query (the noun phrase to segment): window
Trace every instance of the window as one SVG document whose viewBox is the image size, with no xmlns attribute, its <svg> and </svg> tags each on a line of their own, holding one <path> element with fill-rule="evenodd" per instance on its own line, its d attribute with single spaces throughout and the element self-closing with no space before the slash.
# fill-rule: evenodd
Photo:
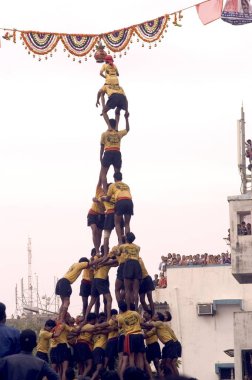
<svg viewBox="0 0 252 380">
<path fill-rule="evenodd" d="M 237 233 L 239 236 L 250 235 L 251 235 L 251 212 L 249 211 L 247 212 L 238 212 L 238 216 L 237 221 L 238 219 L 237 229 Z"/>
<path fill-rule="evenodd" d="M 252 349 L 248 350 L 243 350 L 241 351 L 242 359 L 242 380 L 251 380 L 252 378 Z"/>
</svg>

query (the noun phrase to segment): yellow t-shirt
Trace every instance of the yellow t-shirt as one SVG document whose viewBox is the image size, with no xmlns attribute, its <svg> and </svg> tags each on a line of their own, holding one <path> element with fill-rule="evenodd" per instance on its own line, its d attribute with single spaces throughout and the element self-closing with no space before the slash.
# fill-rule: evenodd
<svg viewBox="0 0 252 380">
<path fill-rule="evenodd" d="M 103 201 L 103 203 L 105 210 L 105 214 L 107 214 L 114 213 L 115 205 L 115 201 L 113 197 L 108 201 Z M 101 201 L 101 198 L 98 199 Z"/>
<path fill-rule="evenodd" d="M 127 310 L 126 312 L 122 313 L 117 316 L 117 320 L 120 327 L 122 327 L 123 331 L 125 335 L 132 334 L 138 334 L 142 333 L 141 327 L 140 322 L 141 324 L 141 318 L 139 314 L 135 311 Z"/>
<path fill-rule="evenodd" d="M 53 333 L 48 331 L 44 329 L 41 329 L 39 334 L 37 346 L 37 351 L 43 352 L 44 353 L 48 353 L 50 346 L 50 340 L 52 337 Z"/>
<path fill-rule="evenodd" d="M 94 334 L 93 335 L 93 350 L 98 347 L 104 349 L 106 348 L 107 340 L 107 334 L 105 334 L 101 332 L 100 333 Z"/>
<path fill-rule="evenodd" d="M 92 281 L 92 280 L 94 276 L 94 271 L 93 269 L 89 267 L 90 268 L 85 268 L 83 271 L 82 279 L 88 281 Z"/>
<path fill-rule="evenodd" d="M 131 192 L 130 194 L 130 189 L 128 185 L 120 181 L 118 181 L 110 185 L 107 194 L 107 196 L 111 197 L 114 196 L 114 198 L 115 202 L 121 199 L 132 199 Z"/>
<path fill-rule="evenodd" d="M 101 91 L 105 92 L 108 96 L 109 97 L 114 94 L 120 94 L 125 95 L 123 88 L 116 84 L 106 84 L 108 85 L 104 85 L 101 89 Z"/>
<path fill-rule="evenodd" d="M 90 344 L 92 343 L 92 339 L 94 326 L 91 324 L 88 323 L 83 326 L 82 325 L 81 331 L 77 339 L 77 342 L 83 340 L 89 343 Z"/>
<path fill-rule="evenodd" d="M 145 337 L 146 345 L 148 345 L 158 342 L 158 338 L 156 330 L 156 328 L 152 328 L 152 329 L 148 331 L 149 330 L 145 331 L 146 339 Z"/>
<path fill-rule="evenodd" d="M 108 279 L 108 273 L 111 267 L 109 265 L 105 265 L 103 266 L 102 266 L 98 268 L 94 271 L 94 278 L 104 279 L 104 280 Z"/>
<path fill-rule="evenodd" d="M 173 342 L 177 341 L 177 338 L 172 329 L 165 323 L 161 321 L 155 321 L 150 323 L 156 328 L 157 335 L 160 341 L 164 344 L 171 340 L 175 341 Z"/>
<path fill-rule="evenodd" d="M 125 243 L 127 244 L 122 244 L 119 249 L 121 253 L 122 254 L 124 255 L 126 260 L 132 259 L 135 260 L 139 260 L 139 257 L 140 247 L 133 243 Z"/>
<path fill-rule="evenodd" d="M 118 76 L 119 74 L 117 68 L 113 63 L 113 65 L 107 64 L 105 62 L 101 68 L 100 73 L 102 74 L 105 72 L 106 79 L 105 84 L 108 85 L 119 85 Z"/>
<path fill-rule="evenodd" d="M 57 346 L 58 344 L 65 343 L 67 344 L 68 342 L 67 336 L 69 332 L 70 332 L 75 329 L 74 328 L 67 325 L 67 324 L 64 323 L 60 325 L 64 326 L 63 327 L 63 329 L 59 336 L 51 339 L 51 345 L 50 343 L 51 348 L 53 348 Z"/>
<path fill-rule="evenodd" d="M 142 274 L 142 279 L 146 278 L 148 275 L 149 277 L 149 275 L 146 268 L 144 263 L 141 257 L 139 257 L 139 263 L 141 268 Z"/>
<path fill-rule="evenodd" d="M 91 207 L 89 211 L 89 213 L 94 214 L 104 214 L 105 210 L 103 203 L 104 202 L 99 201 L 100 202 L 93 202 Z M 95 197 L 98 201 L 104 194 L 105 195 L 103 190 L 102 187 L 98 186 L 97 185 L 95 196 Z"/>
<path fill-rule="evenodd" d="M 107 151 L 120 151 L 120 144 L 121 140 L 128 132 L 126 129 L 118 131 L 111 129 L 108 130 L 102 133 L 101 138 L 101 142 L 100 140 L 101 145 L 104 145 L 104 150 Z"/>
<path fill-rule="evenodd" d="M 78 278 L 82 270 L 88 266 L 90 264 L 87 262 L 79 262 L 81 263 L 76 263 L 71 266 L 67 272 L 63 277 L 67 279 L 68 279 L 71 284 Z"/>
<path fill-rule="evenodd" d="M 110 332 L 109 331 L 108 338 L 109 339 L 117 338 L 119 334 L 118 330 L 118 326 L 117 321 L 111 318 L 108 323 L 110 327 L 116 328 L 116 329 Z"/>
</svg>

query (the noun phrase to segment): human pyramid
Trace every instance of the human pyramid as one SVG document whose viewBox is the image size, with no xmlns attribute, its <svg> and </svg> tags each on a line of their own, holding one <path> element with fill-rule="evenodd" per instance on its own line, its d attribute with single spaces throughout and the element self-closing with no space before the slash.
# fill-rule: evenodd
<svg viewBox="0 0 252 380">
<path fill-rule="evenodd" d="M 98 379 L 105 368 L 115 369 L 115 358 L 118 358 L 117 370 L 121 380 L 126 367 L 136 367 L 145 370 L 151 380 L 152 374 L 149 362 L 153 361 L 159 376 L 162 368 L 167 373 L 178 374 L 177 360 L 181 355 L 181 346 L 173 331 L 165 322 L 172 319 L 168 311 L 166 316 L 160 313 L 155 313 L 152 295 L 154 288 L 153 282 L 146 269 L 143 259 L 139 255 L 140 247 L 134 243 L 135 235 L 130 230 L 130 221 L 133 214 L 133 202 L 129 186 L 122 182 L 120 140 L 130 131 L 129 122 L 128 101 L 118 79 L 119 74 L 112 57 L 108 54 L 99 74 L 105 78 L 105 83 L 97 94 L 97 107 L 102 103 L 102 114 L 108 128 L 101 136 L 101 147 L 100 154 L 101 168 L 93 202 L 87 216 L 88 224 L 91 228 L 94 247 L 89 258 L 83 257 L 73 264 L 62 278 L 57 281 L 55 292 L 62 299 L 56 324 L 49 321 L 41 331 L 36 355 L 48 360 L 48 352 L 44 348 L 43 339 L 51 339 L 50 359 L 52 366 L 60 375 L 62 380 L 66 379 L 67 369 L 73 360 L 77 365 L 79 375 L 84 376 L 90 375 L 92 380 Z M 68 311 L 72 290 L 71 286 L 82 273 L 80 295 L 82 299 L 82 315 L 73 320 Z M 117 274 L 115 284 L 115 296 L 119 311 L 112 309 L 112 299 L 110 290 L 108 273 L 112 267 L 117 267 Z M 122 130 L 118 130 L 121 109 L 125 111 L 126 128 Z M 109 249 L 109 239 L 114 228 L 119 244 Z M 114 168 L 114 183 L 107 183 L 107 174 L 111 164 Z M 115 119 L 109 119 L 107 112 L 115 108 Z M 103 296 L 104 312 L 99 312 L 100 304 L 100 296 Z M 142 317 L 139 312 L 139 296 L 143 312 Z M 163 343 L 162 356 L 158 340 Z M 105 104 L 105 95 L 109 98 Z"/>
</svg>

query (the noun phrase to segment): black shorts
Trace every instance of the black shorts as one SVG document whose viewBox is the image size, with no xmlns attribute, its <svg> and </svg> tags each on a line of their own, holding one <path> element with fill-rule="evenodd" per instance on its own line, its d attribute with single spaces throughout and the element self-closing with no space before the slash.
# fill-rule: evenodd
<svg viewBox="0 0 252 380">
<path fill-rule="evenodd" d="M 120 199 L 122 200 L 118 200 L 115 205 L 115 214 L 118 215 L 133 215 L 133 203 L 131 199 Z"/>
<path fill-rule="evenodd" d="M 108 340 L 107 343 L 105 351 L 105 357 L 109 359 L 110 360 L 115 359 L 118 355 L 118 338 L 116 337 Z"/>
<path fill-rule="evenodd" d="M 130 334 L 125 337 L 124 346 L 124 353 L 145 353 L 145 349 L 144 340 L 143 334 Z"/>
<path fill-rule="evenodd" d="M 126 111 L 127 109 L 127 103 L 126 96 L 122 94 L 115 93 L 110 96 L 109 97 L 107 102 L 106 105 L 109 109 L 113 109 L 117 107 Z"/>
<path fill-rule="evenodd" d="M 119 264 L 117 271 L 117 277 L 115 277 L 119 280 L 123 281 L 124 279 L 123 272 L 124 274 L 124 263 L 120 263 L 122 264 Z"/>
<path fill-rule="evenodd" d="M 64 278 L 62 278 L 57 281 L 55 290 L 55 294 L 64 297 L 70 297 L 72 293 L 72 290 L 71 285 L 68 279 Z"/>
<path fill-rule="evenodd" d="M 146 294 L 148 292 L 153 291 L 155 290 L 152 278 L 149 276 L 148 276 L 143 279 L 142 280 L 140 284 L 139 293 L 140 294 Z"/>
<path fill-rule="evenodd" d="M 36 357 L 37 357 L 47 362 L 48 363 L 49 363 L 49 359 L 48 354 L 40 351 L 37 351 L 36 353 Z"/>
<path fill-rule="evenodd" d="M 99 364 L 103 364 L 104 362 L 105 354 L 105 350 L 99 347 L 98 347 L 94 349 L 92 353 L 93 361 L 94 366 L 97 366 Z"/>
<path fill-rule="evenodd" d="M 105 214 L 104 230 L 112 231 L 114 229 L 115 225 L 114 216 L 116 214 L 112 213 L 108 213 L 110 214 Z M 120 224 L 121 229 L 125 228 L 124 227 L 124 220 L 122 217 Z"/>
<path fill-rule="evenodd" d="M 112 165 L 117 169 L 121 169 L 122 163 L 121 152 L 118 150 L 108 150 L 104 152 L 101 163 L 103 167 L 108 168 Z"/>
<path fill-rule="evenodd" d="M 178 347 L 181 346 L 179 342 L 174 342 L 173 340 L 169 340 L 164 346 L 162 350 L 162 359 L 166 359 L 166 358 L 170 359 L 174 359 L 179 357 L 179 353 L 181 356 L 181 348 Z"/>
<path fill-rule="evenodd" d="M 102 230 L 104 229 L 104 225 L 105 215 L 103 214 L 95 214 L 89 213 L 87 216 L 87 225 L 90 226 L 93 224 L 95 224 L 97 227 L 98 228 Z"/>
<path fill-rule="evenodd" d="M 146 352 L 146 356 L 147 360 L 149 363 L 155 359 L 161 359 L 161 351 L 160 346 L 158 342 L 154 342 L 154 343 L 147 345 Z"/>
<path fill-rule="evenodd" d="M 90 281 L 83 279 L 82 279 L 80 287 L 80 290 L 79 295 L 83 297 L 89 297 L 91 294 L 91 281 Z"/>
<path fill-rule="evenodd" d="M 98 278 L 94 278 L 92 281 L 91 292 L 91 296 L 97 298 L 99 295 L 104 294 L 108 294 L 110 293 L 109 286 L 109 281 L 107 280 L 102 279 Z"/>
<path fill-rule="evenodd" d="M 118 340 L 118 353 L 120 353 L 124 352 L 124 345 L 125 335 L 121 334 L 123 335 L 119 335 Z"/>
<path fill-rule="evenodd" d="M 66 343 L 61 343 L 57 345 L 57 347 L 52 348 L 50 352 L 50 359 L 52 364 L 56 364 L 58 365 L 64 362 L 65 361 L 70 361 L 71 357 L 71 352 L 69 348 Z"/>
<path fill-rule="evenodd" d="M 77 342 L 74 346 L 74 358 L 77 363 L 82 363 L 90 359 L 92 359 L 92 353 L 88 344 L 89 343 L 81 342 Z"/>
<path fill-rule="evenodd" d="M 134 280 L 135 279 L 141 280 L 142 276 L 141 266 L 140 265 L 138 261 L 139 260 L 129 259 L 124 263 L 123 274 L 123 278 L 126 279 Z"/>
</svg>

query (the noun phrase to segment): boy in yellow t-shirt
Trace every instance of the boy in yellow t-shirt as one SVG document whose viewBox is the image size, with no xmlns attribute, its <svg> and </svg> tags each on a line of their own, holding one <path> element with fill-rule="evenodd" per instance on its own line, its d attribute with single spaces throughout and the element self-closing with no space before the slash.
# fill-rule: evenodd
<svg viewBox="0 0 252 380">
<path fill-rule="evenodd" d="M 105 85 L 119 85 L 119 83 L 118 79 L 119 73 L 117 68 L 115 64 L 111 55 L 107 55 L 104 59 L 105 62 L 101 68 L 100 73 L 100 74 L 104 79 L 105 77 Z"/>
<path fill-rule="evenodd" d="M 108 130 L 102 133 L 100 143 L 100 160 L 101 164 L 100 177 L 101 182 L 105 195 L 107 191 L 107 173 L 111 165 L 113 166 L 115 172 L 120 172 L 122 164 L 122 160 L 120 148 L 121 139 L 129 132 L 130 128 L 129 123 L 128 116 L 125 115 L 126 125 L 125 129 L 118 131 L 116 128 L 116 123 L 115 119 L 109 119 L 109 125 Z"/>
<path fill-rule="evenodd" d="M 49 364 L 49 359 L 48 354 L 50 346 L 50 339 L 52 339 L 54 335 L 53 329 L 55 328 L 56 324 L 57 323 L 53 320 L 50 319 L 46 321 L 44 328 L 40 330 L 36 350 L 37 348 L 36 356 L 45 361 Z"/>
</svg>

